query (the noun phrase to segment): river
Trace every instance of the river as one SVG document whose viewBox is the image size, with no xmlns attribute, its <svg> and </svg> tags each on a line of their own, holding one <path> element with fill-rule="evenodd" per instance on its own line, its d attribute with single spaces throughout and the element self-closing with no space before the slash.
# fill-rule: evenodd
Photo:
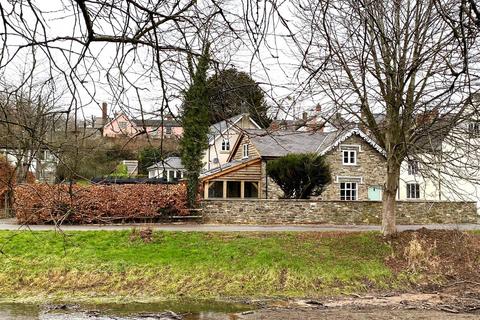
<svg viewBox="0 0 480 320">
<path fill-rule="evenodd" d="M 64 305 L 56 306 L 41 306 L 25 304 L 0 304 L 0 319 L 5 320 L 90 320 L 148 320 L 152 319 L 173 320 L 244 320 L 260 319 L 264 320 L 283 319 L 288 320 L 299 319 L 303 320 L 326 319 L 338 320 L 342 319 L 357 320 L 390 320 L 425 319 L 448 320 L 480 319 L 480 315 L 470 314 L 458 314 L 429 310 L 414 310 L 395 308 L 382 308 L 378 307 L 321 309 L 317 308 L 266 308 L 254 310 L 248 305 L 232 304 L 215 302 L 201 303 L 176 303 L 136 304 L 108 304 L 91 306 L 85 305 L 80 307 Z"/>
</svg>

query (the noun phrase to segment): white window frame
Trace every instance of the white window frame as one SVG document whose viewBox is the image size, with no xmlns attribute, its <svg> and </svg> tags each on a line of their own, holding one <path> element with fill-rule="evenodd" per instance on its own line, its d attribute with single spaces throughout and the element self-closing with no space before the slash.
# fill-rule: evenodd
<svg viewBox="0 0 480 320">
<path fill-rule="evenodd" d="M 344 150 L 343 149 L 341 154 L 342 158 L 342 164 L 345 165 L 357 165 L 357 150 L 347 149 Z M 348 162 L 345 162 L 345 155 L 347 152 L 347 156 Z M 352 153 L 354 161 L 352 162 L 350 162 Z"/>
<path fill-rule="evenodd" d="M 358 199 L 358 183 L 356 182 L 341 182 L 340 185 L 340 200 L 343 201 L 357 201 Z M 346 192 L 350 190 L 350 194 L 351 195 L 347 196 Z M 342 196 L 342 191 L 346 193 Z M 342 187 L 343 184 L 343 189 Z"/>
<path fill-rule="evenodd" d="M 406 198 L 409 199 L 420 199 L 421 195 L 420 194 L 420 184 L 418 183 L 407 183 L 406 186 Z M 413 198 L 412 196 L 413 194 Z"/>
<path fill-rule="evenodd" d="M 165 129 L 165 134 L 167 135 L 171 135 L 173 131 L 171 126 L 166 126 Z"/>
<path fill-rule="evenodd" d="M 222 141 L 221 148 L 222 151 L 230 151 L 230 140 L 228 138 L 224 138 Z"/>
<path fill-rule="evenodd" d="M 249 144 L 243 144 L 243 153 L 242 151 L 243 158 L 248 158 L 249 156 Z"/>
<path fill-rule="evenodd" d="M 480 137 L 480 121 L 473 121 L 469 123 L 468 124 L 468 131 L 470 136 L 473 137 Z"/>
<path fill-rule="evenodd" d="M 416 160 L 411 160 L 407 161 L 407 171 L 408 175 L 418 175 L 419 171 L 419 162 Z"/>
</svg>

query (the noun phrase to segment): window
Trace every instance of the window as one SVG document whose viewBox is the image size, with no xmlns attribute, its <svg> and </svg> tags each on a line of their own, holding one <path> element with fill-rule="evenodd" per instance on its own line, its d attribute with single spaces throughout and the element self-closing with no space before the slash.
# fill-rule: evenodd
<svg viewBox="0 0 480 320">
<path fill-rule="evenodd" d="M 210 182 L 208 190 L 208 198 L 223 198 L 223 181 L 212 181 L 214 182 Z"/>
<path fill-rule="evenodd" d="M 342 153 L 342 161 L 344 165 L 356 165 L 357 161 L 357 151 L 355 150 L 343 150 Z"/>
<path fill-rule="evenodd" d="M 245 181 L 244 184 L 244 198 L 258 198 L 258 182 L 251 182 Z"/>
<path fill-rule="evenodd" d="M 121 130 L 125 130 L 127 127 L 127 122 L 119 122 L 119 127 Z"/>
<path fill-rule="evenodd" d="M 480 121 L 475 121 L 477 122 L 473 122 L 469 123 L 468 128 L 469 135 L 472 137 L 480 137 Z"/>
<path fill-rule="evenodd" d="M 249 156 L 249 145 L 247 144 L 243 144 L 243 158 L 248 158 Z"/>
<path fill-rule="evenodd" d="M 409 162 L 408 160 L 408 175 L 414 175 L 418 174 L 419 170 L 418 161 L 414 160 L 410 160 Z"/>
<path fill-rule="evenodd" d="M 168 181 L 174 181 L 175 177 L 174 178 L 175 171 L 173 170 L 168 170 Z"/>
<path fill-rule="evenodd" d="M 227 181 L 227 198 L 240 198 L 241 196 L 241 182 L 239 181 Z"/>
<path fill-rule="evenodd" d="M 230 149 L 230 143 L 229 139 L 223 139 L 221 149 L 223 151 L 229 151 Z"/>
<path fill-rule="evenodd" d="M 182 171 L 178 170 L 176 173 L 176 179 L 182 179 Z"/>
<path fill-rule="evenodd" d="M 172 133 L 172 127 L 168 126 L 166 127 L 165 128 L 165 132 L 167 135 L 171 135 Z"/>
<path fill-rule="evenodd" d="M 420 187 L 418 183 L 409 183 L 406 185 L 407 189 L 407 199 L 419 199 L 420 197 Z"/>
<path fill-rule="evenodd" d="M 346 200 L 344 201 L 351 200 L 357 200 L 357 183 L 355 182 L 343 182 L 341 183 L 340 184 L 340 200 Z"/>
</svg>

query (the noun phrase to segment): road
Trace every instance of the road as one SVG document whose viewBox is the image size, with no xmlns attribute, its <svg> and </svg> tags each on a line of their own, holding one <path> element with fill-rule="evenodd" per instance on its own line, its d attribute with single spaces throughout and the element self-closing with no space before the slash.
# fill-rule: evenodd
<svg viewBox="0 0 480 320">
<path fill-rule="evenodd" d="M 73 231 L 118 230 L 128 230 L 134 228 L 144 228 L 149 227 L 155 230 L 166 231 L 195 232 L 326 232 L 330 231 L 351 232 L 380 231 L 381 227 L 377 225 L 232 225 L 210 224 L 168 224 L 140 223 L 138 224 L 108 225 L 63 225 L 59 228 L 64 231 Z M 422 228 L 435 229 L 461 230 L 463 231 L 480 230 L 480 224 L 428 224 L 424 225 L 397 225 L 398 231 L 413 230 Z M 59 229 L 53 225 L 17 225 L 14 219 L 0 219 L 0 230 L 30 230 L 34 231 L 57 230 Z"/>
</svg>

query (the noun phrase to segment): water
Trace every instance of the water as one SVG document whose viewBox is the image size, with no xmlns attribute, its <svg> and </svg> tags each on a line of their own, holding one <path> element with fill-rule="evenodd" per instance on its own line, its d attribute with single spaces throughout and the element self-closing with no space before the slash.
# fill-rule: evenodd
<svg viewBox="0 0 480 320">
<path fill-rule="evenodd" d="M 408 320 L 412 319 L 419 320 L 433 319 L 438 320 L 459 320 L 480 319 L 480 314 L 454 314 L 430 310 L 409 310 L 393 308 L 381 308 L 377 307 L 364 309 L 339 308 L 322 310 L 318 309 L 271 309 L 257 310 L 253 312 L 244 312 L 252 308 L 247 305 L 230 304 L 217 302 L 177 302 L 173 303 L 141 304 L 110 304 L 90 306 L 86 305 L 80 307 L 70 306 L 64 309 L 53 309 L 34 305 L 20 304 L 0 304 L 0 320 L 85 320 L 90 319 L 103 320 L 172 320 L 176 319 L 189 320 L 251 320 L 255 319 L 270 320 L 282 319 L 287 320 L 299 319 L 304 320 L 326 319 L 335 320 L 347 319 L 352 320 Z M 177 313 L 180 317 L 167 317 L 166 310 L 171 310 Z"/>
<path fill-rule="evenodd" d="M 107 304 L 97 305 L 87 305 L 77 306 L 73 305 L 43 306 L 24 304 L 0 304 L 0 320 L 64 320 L 68 319 L 75 320 L 93 319 L 102 320 L 123 320 L 175 319 L 175 314 L 179 315 L 182 320 L 233 320 L 239 318 L 236 314 L 252 309 L 247 305 L 226 303 L 213 301 L 203 302 L 178 302 L 150 303 Z"/>
</svg>

